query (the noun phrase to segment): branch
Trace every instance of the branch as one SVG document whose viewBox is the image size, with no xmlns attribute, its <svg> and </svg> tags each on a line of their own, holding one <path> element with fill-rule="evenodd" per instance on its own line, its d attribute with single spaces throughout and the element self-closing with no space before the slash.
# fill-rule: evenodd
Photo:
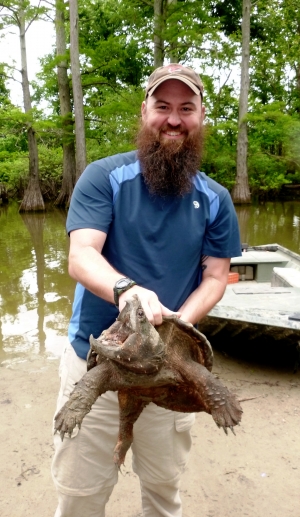
<svg viewBox="0 0 300 517">
<path fill-rule="evenodd" d="M 91 86 L 98 85 L 106 85 L 110 87 L 115 91 L 117 91 L 117 88 L 111 85 L 111 84 L 107 82 L 95 81 L 97 82 L 89 83 L 82 84 L 82 88 L 93 87 Z"/>
<path fill-rule="evenodd" d="M 12 76 L 10 76 L 2 72 L 0 73 L 0 77 L 4 77 L 9 80 L 12 80 L 19 83 L 19 84 L 23 84 L 21 83 L 23 82 L 16 79 Z M 10 67 L 14 70 L 19 72 L 20 73 L 22 72 L 16 68 L 12 67 Z"/>
<path fill-rule="evenodd" d="M 145 0 L 142 0 L 143 3 L 153 8 L 153 3 L 149 1 Z"/>
<path fill-rule="evenodd" d="M 231 69 L 225 81 L 222 86 L 221 86 L 219 91 L 221 91 L 224 87 L 229 79 L 230 76 L 232 72 L 232 71 Z"/>
<path fill-rule="evenodd" d="M 5 6 L 2 4 L 0 4 L 1 7 L 5 8 L 13 14 L 11 15 L 4 13 L 0 16 L 6 16 L 10 18 L 16 22 L 14 24 L 12 21 L 13 25 L 17 24 L 19 27 L 20 25 L 20 23 L 17 12 L 13 9 L 7 6 Z"/>
<path fill-rule="evenodd" d="M 38 18 L 39 14 L 38 9 L 40 8 L 41 0 L 39 0 L 38 6 L 36 6 L 37 11 L 33 18 L 32 18 L 28 24 L 28 25 L 25 30 L 25 34 L 33 22 L 34 21 Z"/>
<path fill-rule="evenodd" d="M 103 120 L 99 118 L 95 118 L 85 117 L 85 120 L 91 122 L 103 123 Z"/>
</svg>

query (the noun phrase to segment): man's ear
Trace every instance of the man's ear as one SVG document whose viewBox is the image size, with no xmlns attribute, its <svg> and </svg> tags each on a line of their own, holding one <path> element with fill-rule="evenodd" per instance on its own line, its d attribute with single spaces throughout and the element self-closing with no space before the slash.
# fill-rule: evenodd
<svg viewBox="0 0 300 517">
<path fill-rule="evenodd" d="M 146 110 L 147 106 L 145 101 L 143 101 L 141 107 L 141 111 L 142 119 L 144 119 L 146 112 Z"/>
</svg>

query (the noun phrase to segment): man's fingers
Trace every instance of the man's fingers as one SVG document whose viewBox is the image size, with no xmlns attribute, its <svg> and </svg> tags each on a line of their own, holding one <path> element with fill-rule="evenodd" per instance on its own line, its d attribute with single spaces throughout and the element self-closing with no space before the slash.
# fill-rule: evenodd
<svg viewBox="0 0 300 517">
<path fill-rule="evenodd" d="M 181 312 L 175 312 L 170 310 L 162 304 L 160 302 L 156 294 L 152 291 L 142 288 L 139 286 L 133 286 L 132 288 L 125 292 L 121 294 L 119 299 L 120 303 L 119 306 L 120 312 L 125 305 L 126 299 L 131 298 L 136 293 L 139 297 L 146 316 L 152 325 L 161 325 L 163 320 L 163 316 L 167 316 L 174 315 L 180 318 Z"/>
<path fill-rule="evenodd" d="M 175 315 L 176 316 L 180 318 L 181 314 L 181 312 L 176 312 L 172 311 L 163 305 L 161 304 L 162 311 L 162 315 L 165 316 Z"/>
<path fill-rule="evenodd" d="M 162 323 L 162 306 L 159 301 L 158 299 L 151 298 L 149 301 L 150 316 L 149 318 L 146 312 L 146 315 L 149 320 L 154 326 L 159 325 Z"/>
</svg>

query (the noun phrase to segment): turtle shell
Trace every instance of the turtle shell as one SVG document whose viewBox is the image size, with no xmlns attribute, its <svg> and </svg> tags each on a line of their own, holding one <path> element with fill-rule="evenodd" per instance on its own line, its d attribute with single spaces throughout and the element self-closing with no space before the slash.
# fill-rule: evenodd
<svg viewBox="0 0 300 517">
<path fill-rule="evenodd" d="M 185 346 L 188 350 L 188 353 L 193 355 L 193 359 L 204 366 L 211 372 L 213 365 L 213 352 L 210 344 L 205 335 L 198 330 L 190 323 L 184 321 L 173 315 L 163 317 L 163 323 L 155 328 L 164 344 L 171 348 L 175 348 L 175 341 L 182 350 Z"/>
</svg>

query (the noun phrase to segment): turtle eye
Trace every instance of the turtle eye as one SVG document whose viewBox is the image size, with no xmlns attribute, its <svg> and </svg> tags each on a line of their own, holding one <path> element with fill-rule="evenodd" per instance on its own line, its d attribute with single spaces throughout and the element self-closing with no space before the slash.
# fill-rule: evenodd
<svg viewBox="0 0 300 517">
<path fill-rule="evenodd" d="M 137 311 L 137 315 L 139 318 L 143 318 L 145 315 L 145 314 L 142 308 L 139 308 Z"/>
</svg>

